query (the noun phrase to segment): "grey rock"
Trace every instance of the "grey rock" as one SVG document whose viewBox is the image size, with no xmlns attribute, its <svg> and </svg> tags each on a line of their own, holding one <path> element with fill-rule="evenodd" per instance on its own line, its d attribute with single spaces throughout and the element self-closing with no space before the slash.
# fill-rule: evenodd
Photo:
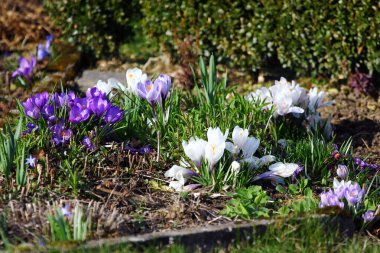
<svg viewBox="0 0 380 253">
<path fill-rule="evenodd" d="M 84 92 L 89 88 L 95 86 L 98 80 L 101 80 L 106 81 L 110 78 L 114 78 L 120 81 L 121 83 L 126 84 L 126 81 L 125 72 L 100 71 L 95 69 L 93 70 L 86 70 L 83 72 L 81 77 L 76 79 L 76 81 L 78 85 L 80 90 Z"/>
</svg>

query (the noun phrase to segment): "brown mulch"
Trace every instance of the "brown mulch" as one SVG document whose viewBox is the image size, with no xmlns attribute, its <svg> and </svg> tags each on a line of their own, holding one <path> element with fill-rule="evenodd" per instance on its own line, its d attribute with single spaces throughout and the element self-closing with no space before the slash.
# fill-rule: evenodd
<svg viewBox="0 0 380 253">
<path fill-rule="evenodd" d="M 0 6 L 0 51 L 9 51 L 30 50 L 39 42 L 45 40 L 48 34 L 58 35 L 58 30 L 53 25 L 53 23 L 45 13 L 41 1 L 35 0 L 2 0 Z"/>
</svg>

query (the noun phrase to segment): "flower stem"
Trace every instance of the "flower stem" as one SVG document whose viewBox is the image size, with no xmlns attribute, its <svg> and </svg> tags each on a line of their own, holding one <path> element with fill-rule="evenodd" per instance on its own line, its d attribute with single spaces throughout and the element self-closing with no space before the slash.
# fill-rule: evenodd
<svg viewBox="0 0 380 253">
<path fill-rule="evenodd" d="M 160 152 L 160 132 L 158 129 L 157 134 L 157 156 L 156 161 L 159 162 Z"/>
</svg>

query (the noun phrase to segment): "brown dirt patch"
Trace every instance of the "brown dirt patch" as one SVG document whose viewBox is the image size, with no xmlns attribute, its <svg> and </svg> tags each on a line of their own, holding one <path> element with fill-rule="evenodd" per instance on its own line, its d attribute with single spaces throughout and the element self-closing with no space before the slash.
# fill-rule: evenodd
<svg viewBox="0 0 380 253">
<path fill-rule="evenodd" d="M 334 125 L 336 134 L 336 143 L 340 144 L 351 136 L 353 139 L 354 155 L 363 158 L 367 157 L 367 161 L 376 164 L 380 164 L 380 100 L 363 94 L 355 93 L 347 86 L 342 86 L 339 92 L 332 96 L 335 104 L 323 110 L 324 114 L 332 114 L 332 124 Z"/>
</svg>

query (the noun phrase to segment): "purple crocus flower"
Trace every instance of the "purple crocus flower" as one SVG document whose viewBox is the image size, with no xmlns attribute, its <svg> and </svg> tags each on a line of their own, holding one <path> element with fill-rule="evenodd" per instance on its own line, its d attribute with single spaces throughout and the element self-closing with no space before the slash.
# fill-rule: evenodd
<svg viewBox="0 0 380 253">
<path fill-rule="evenodd" d="M 157 83 L 153 83 L 149 80 L 144 81 L 146 82 L 139 82 L 137 85 L 138 92 L 139 96 L 146 100 L 153 106 L 155 102 L 157 102 L 160 97 L 161 93 L 161 87 Z"/>
<path fill-rule="evenodd" d="M 159 86 L 160 86 L 161 94 L 162 99 L 164 100 L 166 99 L 172 84 L 171 81 L 171 77 L 167 75 L 163 74 L 160 74 L 156 80 L 155 79 L 155 84 Z"/>
<path fill-rule="evenodd" d="M 52 35 L 48 35 L 44 47 L 42 44 L 38 44 L 37 51 L 37 60 L 40 61 L 44 59 L 45 57 L 49 57 L 51 53 L 51 45 L 54 38 Z"/>
<path fill-rule="evenodd" d="M 105 98 L 100 97 L 96 97 L 92 99 L 90 103 L 90 107 L 91 111 L 99 117 L 105 113 L 111 106 L 111 103 Z"/>
<path fill-rule="evenodd" d="M 63 130 L 61 134 L 63 142 L 65 142 L 72 138 L 73 134 L 72 130 L 70 129 L 65 129 L 67 130 Z"/>
<path fill-rule="evenodd" d="M 106 99 L 107 97 L 106 93 L 105 93 L 100 90 L 95 86 L 96 87 L 89 88 L 86 92 L 86 96 L 88 99 L 92 99 L 99 98 L 99 97 L 103 99 Z"/>
<path fill-rule="evenodd" d="M 73 105 L 76 98 L 76 96 L 74 92 L 70 91 L 69 93 L 68 91 L 67 98 L 67 106 L 71 108 Z"/>
<path fill-rule="evenodd" d="M 29 98 L 26 101 L 22 102 L 22 105 L 24 109 L 24 114 L 29 117 L 33 119 L 39 119 L 40 117 L 40 109 L 35 105 L 33 97 Z"/>
<path fill-rule="evenodd" d="M 132 153 L 138 153 L 142 155 L 143 155 L 147 154 L 151 152 L 151 148 L 148 146 L 144 146 L 140 148 L 135 148 L 127 145 L 123 147 L 125 148 L 124 149 L 131 152 Z"/>
<path fill-rule="evenodd" d="M 92 99 L 90 102 L 87 98 L 75 98 L 72 102 L 72 107 L 75 107 L 76 106 L 82 109 L 83 110 L 87 109 L 91 103 Z"/>
<path fill-rule="evenodd" d="M 27 129 L 27 132 L 30 133 L 34 131 L 38 130 L 39 127 L 36 125 L 32 123 L 28 122 L 26 125 Z"/>
<path fill-rule="evenodd" d="M 357 182 L 353 184 L 350 184 L 350 185 L 346 187 L 346 189 L 344 193 L 344 197 L 345 197 L 347 201 L 350 206 L 355 205 L 361 202 L 364 197 L 366 191 L 364 190 L 366 189 L 361 189 Z"/>
<path fill-rule="evenodd" d="M 31 57 L 30 61 L 29 61 L 25 58 L 21 56 L 19 60 L 19 67 L 17 70 L 12 73 L 12 78 L 14 78 L 18 76 L 22 76 L 28 79 L 32 76 L 33 69 L 34 69 L 36 65 L 36 61 L 34 56 Z"/>
<path fill-rule="evenodd" d="M 364 169 L 369 168 L 375 170 L 380 170 L 380 165 L 372 164 L 370 164 L 364 161 L 357 157 L 354 157 L 353 159 L 354 163 L 358 165 L 361 169 Z"/>
<path fill-rule="evenodd" d="M 82 141 L 82 145 L 86 147 L 89 151 L 93 151 L 96 147 L 92 142 L 90 138 L 87 136 L 85 136 Z"/>
<path fill-rule="evenodd" d="M 349 173 L 347 167 L 347 166 L 339 164 L 337 170 L 337 175 L 342 179 L 348 178 L 347 177 Z"/>
<path fill-rule="evenodd" d="M 272 182 L 272 183 L 279 184 L 283 184 L 285 182 L 283 178 L 277 175 L 275 175 L 273 171 L 267 171 L 253 178 L 252 181 L 263 180 L 268 180 Z"/>
<path fill-rule="evenodd" d="M 49 128 L 52 133 L 52 138 L 53 142 L 57 145 L 62 144 L 69 140 L 73 135 L 73 133 L 71 129 L 64 130 L 64 122 L 61 120 L 56 124 Z"/>
<path fill-rule="evenodd" d="M 299 165 L 297 169 L 293 172 L 293 174 L 291 178 L 292 182 L 295 182 L 297 177 L 298 177 L 301 172 L 305 170 L 304 169 L 303 164 L 299 162 L 300 163 L 296 163 Z"/>
<path fill-rule="evenodd" d="M 339 198 L 333 191 L 329 190 L 328 192 L 322 192 L 320 196 L 321 197 L 321 201 L 319 204 L 319 208 L 329 207 L 332 206 L 336 206 L 342 209 L 344 208 L 344 204 Z"/>
<path fill-rule="evenodd" d="M 362 217 L 364 221 L 364 222 L 368 222 L 372 221 L 375 217 L 374 212 L 370 210 L 369 210 L 363 214 Z"/>
<path fill-rule="evenodd" d="M 49 122 L 55 122 L 56 118 L 56 117 L 54 113 L 55 109 L 53 105 L 48 105 L 48 104 L 44 106 L 42 110 L 42 114 L 43 118 Z"/>
<path fill-rule="evenodd" d="M 116 106 L 111 106 L 108 110 L 103 118 L 106 124 L 112 124 L 117 122 L 120 121 L 123 115 L 123 111 Z"/>
<path fill-rule="evenodd" d="M 69 121 L 75 124 L 80 123 L 78 122 L 83 122 L 89 119 L 90 115 L 90 111 L 86 108 L 84 109 L 81 107 L 77 105 L 76 105 L 72 107 L 69 114 Z"/>
<path fill-rule="evenodd" d="M 54 93 L 53 98 L 54 104 L 57 108 L 61 108 L 67 105 L 69 97 L 67 93 L 63 92 L 61 93 Z M 75 94 L 72 92 L 68 93 L 73 95 L 73 101 L 75 98 Z"/>
<path fill-rule="evenodd" d="M 42 110 L 44 106 L 48 103 L 49 99 L 49 93 L 45 91 L 46 92 L 41 93 L 37 93 L 33 98 L 32 96 L 35 105 L 41 110 Z"/>
</svg>

